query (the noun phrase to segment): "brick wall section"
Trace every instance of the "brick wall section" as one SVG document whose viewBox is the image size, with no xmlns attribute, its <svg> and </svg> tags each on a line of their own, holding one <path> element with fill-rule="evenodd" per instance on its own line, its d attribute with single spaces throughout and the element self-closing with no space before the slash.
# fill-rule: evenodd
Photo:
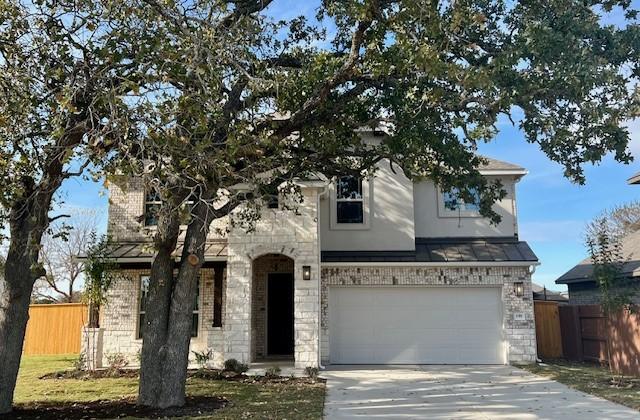
<svg viewBox="0 0 640 420">
<path fill-rule="evenodd" d="M 113 242 L 133 242 L 150 241 L 154 228 L 144 226 L 145 197 L 144 185 L 141 178 L 111 177 L 109 184 L 108 232 Z M 228 216 L 213 221 L 207 238 L 214 239 L 226 238 L 229 221 Z M 187 228 L 183 225 L 179 240 L 183 239 Z"/>
<path fill-rule="evenodd" d="M 103 365 L 107 365 L 106 358 L 109 354 L 118 353 L 124 354 L 132 365 L 138 365 L 138 355 L 143 341 L 137 338 L 140 283 L 140 277 L 149 274 L 149 270 L 119 270 L 117 279 L 108 292 L 107 304 L 103 306 L 101 313 L 102 344 Z M 222 328 L 213 328 L 213 289 L 214 285 L 213 276 L 213 269 L 203 269 L 200 284 L 200 303 L 199 328 L 198 337 L 191 339 L 191 351 L 205 351 L 209 349 L 213 351 L 211 366 L 221 367 L 224 361 Z M 223 293 L 223 325 L 224 323 L 224 291 Z M 194 355 L 190 353 L 190 359 Z"/>
<path fill-rule="evenodd" d="M 318 365 L 319 307 L 319 252 L 317 192 L 315 188 L 303 188 L 304 201 L 296 211 L 265 209 L 253 232 L 249 233 L 239 228 L 231 230 L 228 240 L 228 275 L 226 311 L 227 315 L 224 327 L 226 357 L 251 362 L 253 357 L 251 341 L 255 336 L 251 330 L 251 315 L 253 264 L 256 258 L 268 254 L 281 254 L 294 260 L 294 314 L 295 344 L 294 356 L 296 369 Z M 311 281 L 302 280 L 302 268 L 305 264 L 311 267 Z"/>
<path fill-rule="evenodd" d="M 536 361 L 536 345 L 531 280 L 527 267 L 432 267 L 327 267 L 322 269 L 321 280 L 321 358 L 323 363 L 329 363 L 329 337 L 328 310 L 329 288 L 333 286 L 447 286 L 502 286 L 503 322 L 507 345 L 507 361 L 515 363 L 527 363 Z M 524 282 L 525 292 L 523 297 L 515 297 L 513 282 Z M 524 314 L 525 318 L 522 322 L 515 319 L 515 313 Z"/>
<path fill-rule="evenodd" d="M 252 296 L 252 302 L 251 306 L 252 314 L 251 338 L 252 342 L 252 360 L 258 360 L 266 356 L 266 318 L 267 310 L 266 295 L 267 279 L 269 273 L 293 273 L 294 269 L 294 261 L 288 257 L 281 255 L 265 255 L 254 260 L 253 267 Z"/>
<path fill-rule="evenodd" d="M 580 305 L 601 304 L 601 292 L 595 283 L 584 283 L 579 285 L 568 285 L 569 295 L 569 303 L 573 305 Z M 619 292 L 619 296 L 627 296 L 628 291 L 617 289 L 613 289 L 612 296 L 616 296 L 614 295 Z M 631 297 L 631 303 L 640 304 L 640 293 L 639 293 Z M 616 290 L 620 290 L 617 293 Z"/>
</svg>

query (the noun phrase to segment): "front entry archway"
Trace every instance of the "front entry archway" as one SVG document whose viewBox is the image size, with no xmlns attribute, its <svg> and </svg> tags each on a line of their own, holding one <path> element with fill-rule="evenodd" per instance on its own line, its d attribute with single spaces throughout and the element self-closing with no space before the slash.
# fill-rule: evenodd
<svg viewBox="0 0 640 420">
<path fill-rule="evenodd" d="M 254 259 L 252 264 L 251 345 L 251 355 L 252 361 L 262 361 L 272 358 L 293 360 L 295 335 L 294 326 L 294 260 L 282 254 L 267 254 Z"/>
</svg>

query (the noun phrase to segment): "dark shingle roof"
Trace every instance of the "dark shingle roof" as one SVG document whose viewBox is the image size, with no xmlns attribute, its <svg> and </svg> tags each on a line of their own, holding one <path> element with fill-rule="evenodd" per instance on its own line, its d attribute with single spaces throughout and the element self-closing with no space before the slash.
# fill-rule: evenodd
<svg viewBox="0 0 640 420">
<path fill-rule="evenodd" d="M 526 171 L 526 169 L 518 165 L 485 156 L 480 156 L 487 161 L 486 163 L 480 166 L 478 170 L 489 170 L 487 171 L 496 170 L 503 170 Z"/>
<path fill-rule="evenodd" d="M 525 262 L 536 263 L 538 259 L 526 242 L 519 241 L 515 238 L 501 238 L 415 238 L 416 251 L 322 251 L 322 262 L 421 262 L 441 262 L 446 263 L 465 262 Z"/>
<path fill-rule="evenodd" d="M 622 267 L 622 273 L 631 277 L 636 277 L 640 276 L 640 230 L 626 236 L 622 241 L 622 252 L 625 262 Z M 590 258 L 586 258 L 556 280 L 555 284 L 564 284 L 594 281 L 591 277 L 593 272 L 593 265 Z"/>
</svg>

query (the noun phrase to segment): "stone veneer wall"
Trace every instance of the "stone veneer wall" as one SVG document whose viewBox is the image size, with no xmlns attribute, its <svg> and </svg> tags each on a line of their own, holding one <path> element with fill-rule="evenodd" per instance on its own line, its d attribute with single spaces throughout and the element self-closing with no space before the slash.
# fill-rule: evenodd
<svg viewBox="0 0 640 420">
<path fill-rule="evenodd" d="M 266 356 L 266 313 L 267 309 L 266 296 L 267 278 L 269 273 L 293 273 L 294 269 L 294 262 L 291 258 L 281 255 L 265 255 L 254 260 L 253 269 L 252 294 L 252 301 L 251 305 L 252 315 L 252 352 L 252 360 L 258 360 Z"/>
<path fill-rule="evenodd" d="M 109 354 L 118 353 L 124 354 L 132 365 L 138 365 L 138 355 L 143 341 L 137 338 L 140 283 L 140 277 L 151 272 L 147 269 L 128 269 L 119 271 L 119 276 L 108 292 L 108 303 L 102 307 L 100 318 L 100 326 L 102 330 L 102 364 L 106 366 L 106 358 Z M 222 367 L 224 360 L 222 327 L 213 327 L 214 277 L 214 270 L 210 268 L 204 268 L 200 282 L 199 328 L 198 337 L 191 339 L 191 350 L 200 351 L 213 350 L 211 365 L 215 367 Z M 225 316 L 224 312 L 225 294 L 223 289 L 223 325 Z M 223 288 L 226 282 L 223 277 Z M 190 352 L 190 358 L 194 357 Z"/>
<path fill-rule="evenodd" d="M 318 343 L 319 331 L 319 292 L 320 286 L 318 220 L 318 196 L 316 188 L 302 188 L 304 202 L 298 205 L 297 211 L 265 209 L 253 232 L 248 233 L 240 227 L 232 229 L 228 238 L 228 262 L 226 320 L 224 327 L 224 350 L 227 358 L 234 358 L 246 363 L 252 362 L 252 341 L 256 336 L 251 328 L 253 265 L 255 259 L 265 254 L 281 254 L 294 260 L 294 318 L 295 340 L 294 358 L 296 368 L 318 365 L 319 353 Z M 302 280 L 302 268 L 305 264 L 311 267 L 311 281 Z"/>
<path fill-rule="evenodd" d="M 111 176 L 109 182 L 108 234 L 113 242 L 138 242 L 151 241 L 151 234 L 154 228 L 143 226 L 145 205 L 145 191 L 142 179 L 138 178 L 128 178 L 121 176 Z M 212 239 L 225 238 L 229 220 L 227 216 L 213 221 L 207 238 Z M 186 226 L 182 226 L 179 240 L 183 240 L 186 230 Z"/>
<path fill-rule="evenodd" d="M 505 337 L 508 344 L 507 357 L 508 362 L 521 363 L 535 362 L 537 356 L 531 278 L 527 267 L 497 267 L 326 267 L 322 269 L 321 280 L 321 363 L 329 363 L 329 343 L 328 300 L 331 286 L 446 286 L 502 286 L 503 314 Z M 523 298 L 515 296 L 513 282 L 524 282 L 525 291 Z M 515 320 L 515 312 L 524 314 L 525 320 Z"/>
</svg>

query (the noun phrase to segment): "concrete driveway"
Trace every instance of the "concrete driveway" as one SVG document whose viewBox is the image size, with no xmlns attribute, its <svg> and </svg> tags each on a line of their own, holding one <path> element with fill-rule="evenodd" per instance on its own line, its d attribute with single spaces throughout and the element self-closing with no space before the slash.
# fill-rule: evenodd
<svg viewBox="0 0 640 420">
<path fill-rule="evenodd" d="M 328 391 L 324 411 L 326 419 L 366 418 L 403 419 L 515 419 L 519 420 L 540 419 L 566 420 L 615 419 L 640 419 L 639 412 L 569 388 L 559 383 L 510 366 L 443 366 L 426 365 L 394 367 L 331 366 L 321 374 L 327 379 Z"/>
</svg>

